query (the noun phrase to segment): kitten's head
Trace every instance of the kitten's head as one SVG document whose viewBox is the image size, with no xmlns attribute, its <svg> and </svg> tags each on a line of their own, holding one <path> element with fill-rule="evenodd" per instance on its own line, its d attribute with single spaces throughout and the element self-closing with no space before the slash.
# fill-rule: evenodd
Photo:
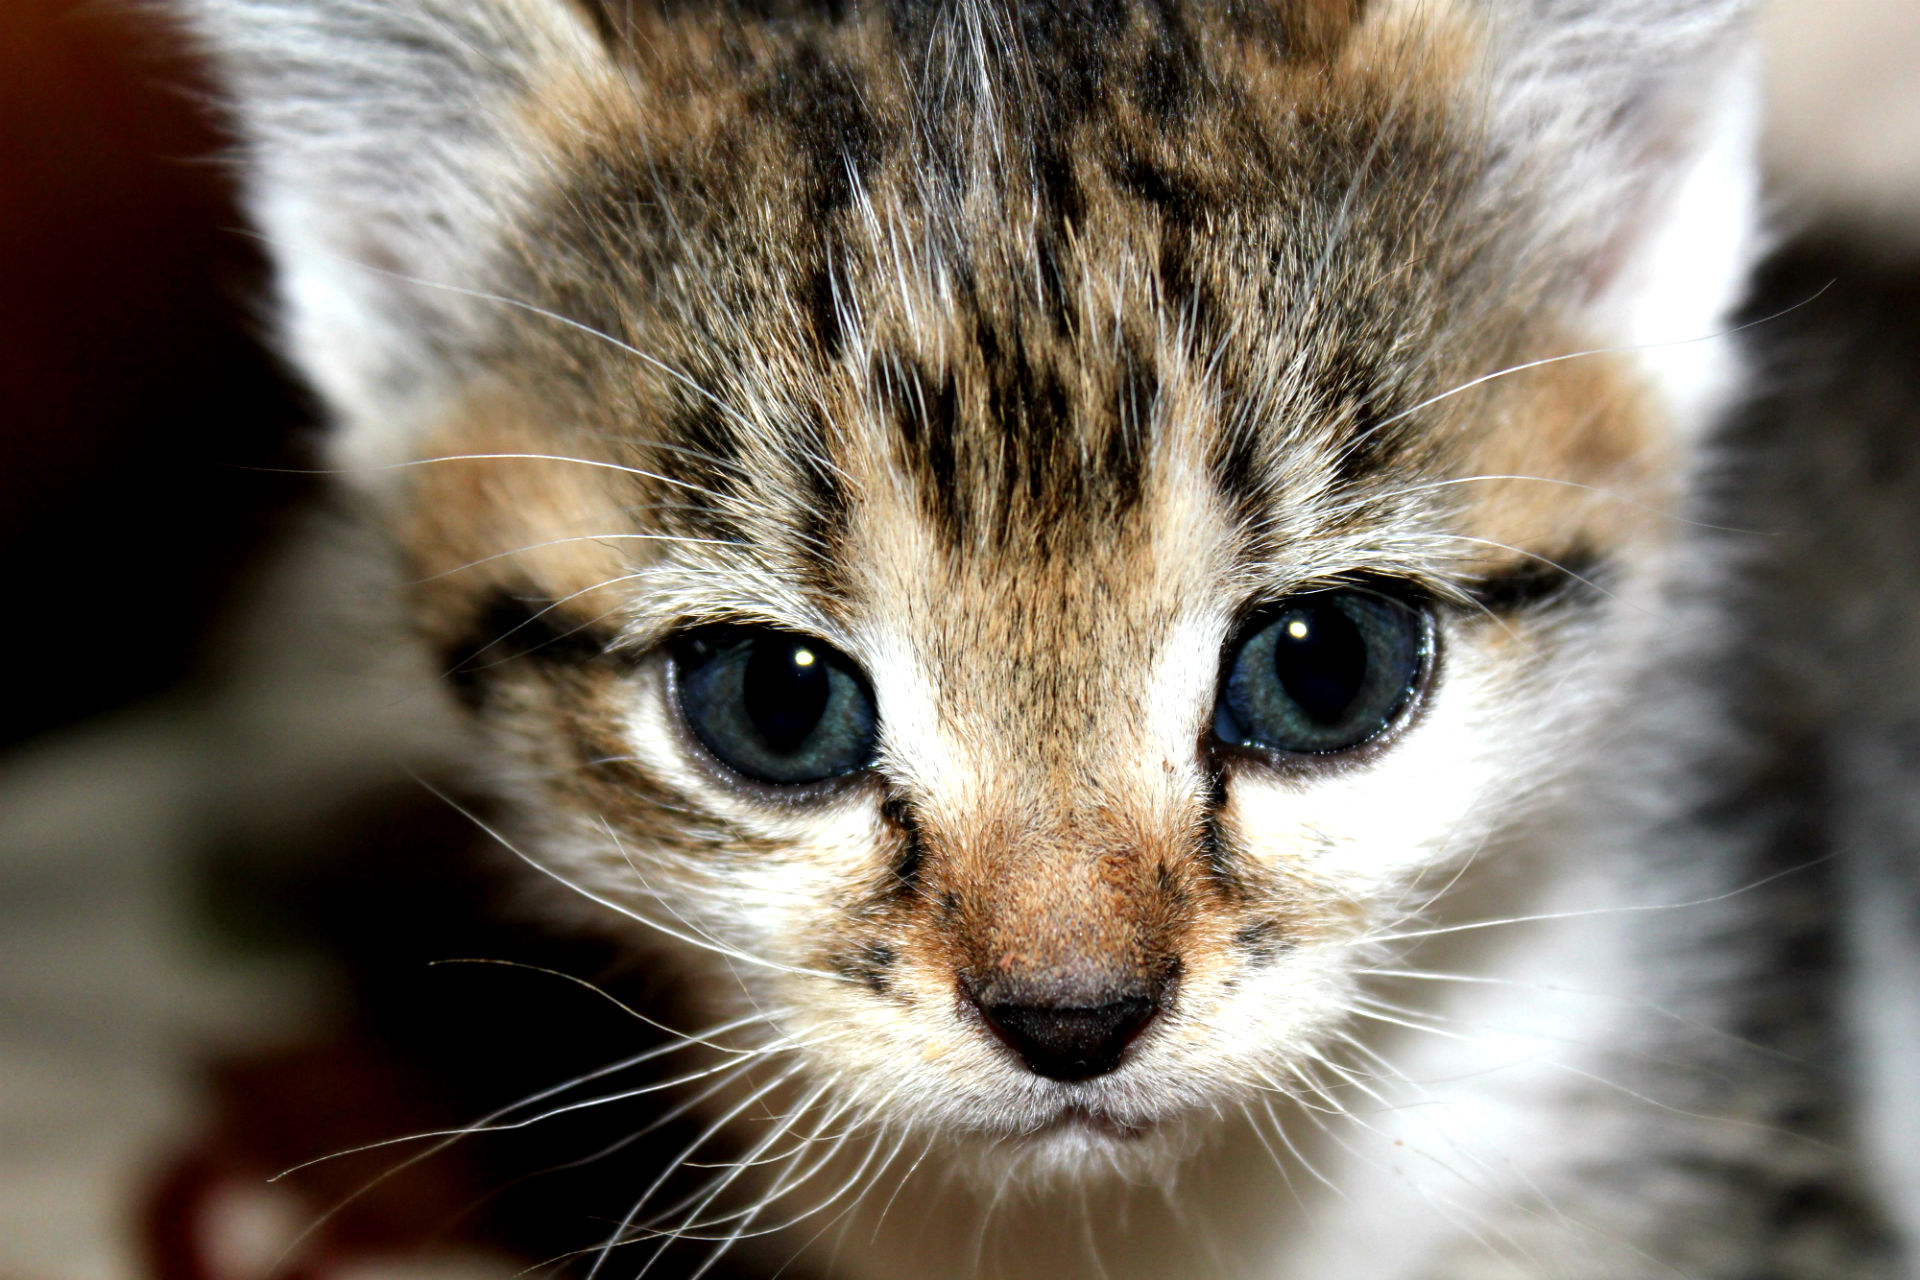
<svg viewBox="0 0 1920 1280">
<path fill-rule="evenodd" d="M 903 1128 L 1065 1169 L 1299 1080 L 1295 1069 L 1339 1042 L 1369 941 L 1418 911 L 1525 809 L 1600 694 L 1595 640 L 1655 557 L 1682 456 L 1726 378 L 1719 329 L 1745 257 L 1752 203 L 1745 74 L 1733 3 L 1668 0 L 1274 0 L 1273 5 L 925 3 L 575 8 L 564 0 L 190 0 L 234 87 L 257 215 L 279 258 L 288 342 L 339 417 L 339 458 L 360 474 L 406 565 L 413 616 L 486 736 L 524 858 L 583 893 L 608 926 L 679 957 L 699 997 L 797 1069 L 786 1088 Z"/>
</svg>

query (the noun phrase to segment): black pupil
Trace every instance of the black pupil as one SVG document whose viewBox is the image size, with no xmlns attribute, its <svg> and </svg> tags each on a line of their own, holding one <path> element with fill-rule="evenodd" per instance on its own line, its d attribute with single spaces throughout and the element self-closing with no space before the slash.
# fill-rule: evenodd
<svg viewBox="0 0 1920 1280">
<path fill-rule="evenodd" d="M 815 731 L 825 710 L 832 689 L 823 657 L 801 640 L 761 638 L 754 643 L 742 677 L 745 708 L 751 721 L 771 750 L 785 755 L 793 752 Z"/>
<path fill-rule="evenodd" d="M 1311 720 L 1330 727 L 1343 721 L 1365 687 L 1368 668 L 1368 645 L 1357 624 L 1342 610 L 1330 604 L 1303 604 L 1287 610 L 1278 620 L 1278 633 L 1274 650 L 1275 673 L 1286 691 Z"/>
</svg>

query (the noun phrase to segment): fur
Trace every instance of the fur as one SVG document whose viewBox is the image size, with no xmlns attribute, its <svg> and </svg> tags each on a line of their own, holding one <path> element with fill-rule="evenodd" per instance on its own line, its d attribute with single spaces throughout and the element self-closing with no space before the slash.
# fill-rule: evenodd
<svg viewBox="0 0 1920 1280">
<path fill-rule="evenodd" d="M 1867 1276 L 1883 1262 L 1846 1198 L 1791 1246 L 1751 1236 L 1760 1203 L 1725 1172 L 1830 1188 L 1842 1181 L 1769 1091 L 1788 1077 L 1726 1066 L 1755 1092 L 1710 1097 L 1715 1054 L 1670 1031 L 1714 1024 L 1708 996 L 1752 958 L 1732 943 L 1679 957 L 1698 935 L 1733 929 L 1740 858 L 1678 859 L 1702 840 L 1657 803 L 1597 812 L 1624 743 L 1695 547 L 1677 513 L 1697 448 L 1739 373 L 1725 325 L 1754 248 L 1753 71 L 1740 3 L 1647 0 L 1210 4 L 569 5 L 558 0 L 180 0 L 227 76 L 255 214 L 278 259 L 285 340 L 336 416 L 338 456 L 392 541 L 411 622 L 473 714 L 476 760 L 514 814 L 499 836 L 563 919 L 652 953 L 725 1036 L 702 1108 L 742 1162 L 677 1210 L 647 1201 L 594 1242 L 632 1270 L 660 1241 L 840 1274 L 1335 1277 Z M 1391 737 L 1339 761 L 1256 761 L 1205 747 L 1223 645 L 1261 605 L 1338 583 L 1386 584 L 1432 611 L 1440 657 L 1417 710 Z M 875 769 L 801 795 L 771 795 L 716 766 L 677 719 L 663 641 L 708 622 L 762 623 L 822 638 L 861 664 L 884 726 Z M 1065 1085 L 1026 1071 L 957 991 L 1078 992 L 1150 977 L 1176 992 L 1115 1073 Z"/>
</svg>

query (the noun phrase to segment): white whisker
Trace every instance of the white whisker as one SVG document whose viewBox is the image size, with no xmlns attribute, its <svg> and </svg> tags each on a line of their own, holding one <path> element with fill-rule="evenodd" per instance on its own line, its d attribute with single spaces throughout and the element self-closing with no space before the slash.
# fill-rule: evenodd
<svg viewBox="0 0 1920 1280">
<path fill-rule="evenodd" d="M 1768 875 L 1740 887 L 1707 897 L 1671 903 L 1632 904 L 1610 907 L 1538 913 L 1434 927 L 1427 929 L 1364 935 L 1344 945 L 1362 945 L 1419 939 L 1473 931 L 1535 923 L 1645 913 L 1659 913 L 1683 910 L 1720 903 L 1754 891 L 1776 881 L 1830 861 L 1838 853 L 1829 853 Z"/>
</svg>

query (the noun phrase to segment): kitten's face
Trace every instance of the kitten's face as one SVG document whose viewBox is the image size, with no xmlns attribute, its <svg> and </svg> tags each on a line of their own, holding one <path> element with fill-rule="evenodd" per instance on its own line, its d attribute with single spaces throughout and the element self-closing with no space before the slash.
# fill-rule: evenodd
<svg viewBox="0 0 1920 1280">
<path fill-rule="evenodd" d="M 608 25 L 619 59 L 547 58 L 502 100 L 522 169 L 499 237 L 464 266 L 461 326 L 438 346 L 401 457 L 447 459 L 405 469 L 381 494 L 412 575 L 414 614 L 495 745 L 522 855 L 594 898 L 606 923 L 679 958 L 715 1017 L 759 1011 L 746 1041 L 790 1048 L 794 1092 L 821 1089 L 896 1127 L 1056 1167 L 1128 1148 L 1278 1089 L 1347 1036 L 1356 967 L 1520 813 L 1582 707 L 1607 593 L 1643 568 L 1672 479 L 1670 398 L 1620 355 L 1483 376 L 1615 340 L 1591 322 L 1618 247 L 1565 235 L 1477 111 L 1475 31 L 1463 22 L 1309 4 L 1250 23 L 1125 11 L 1021 22 L 983 8 L 754 23 L 694 12 Z M 456 303 L 420 286 L 423 317 Z"/>
</svg>

